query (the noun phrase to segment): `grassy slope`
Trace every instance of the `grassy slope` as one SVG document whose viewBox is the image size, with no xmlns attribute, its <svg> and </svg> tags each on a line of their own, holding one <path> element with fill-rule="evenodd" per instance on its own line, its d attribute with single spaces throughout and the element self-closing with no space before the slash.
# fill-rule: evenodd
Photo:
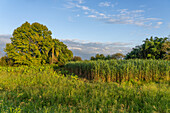
<svg viewBox="0 0 170 113">
<path fill-rule="evenodd" d="M 0 112 L 28 112 L 32 113 L 37 112 L 82 112 L 86 113 L 89 112 L 124 112 L 146 112 L 150 113 L 155 111 L 156 112 L 168 112 L 168 109 L 170 109 L 170 88 L 168 84 L 154 84 L 156 83 L 145 84 L 133 83 L 135 84 L 127 83 L 120 84 L 114 83 L 109 83 L 97 82 L 91 83 L 87 81 L 85 82 L 72 76 L 68 77 L 65 77 L 60 74 L 55 72 L 49 67 L 40 67 L 36 69 L 33 67 L 21 67 L 19 68 L 0 68 Z"/>
</svg>

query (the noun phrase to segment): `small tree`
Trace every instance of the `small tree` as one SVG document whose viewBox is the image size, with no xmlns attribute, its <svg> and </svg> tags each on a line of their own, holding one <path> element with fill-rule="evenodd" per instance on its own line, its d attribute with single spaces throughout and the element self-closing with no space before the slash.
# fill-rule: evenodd
<svg viewBox="0 0 170 113">
<path fill-rule="evenodd" d="M 90 60 L 95 60 L 97 59 L 93 56 L 91 56 Z"/>
<path fill-rule="evenodd" d="M 94 58 L 94 56 L 91 56 L 90 60 L 100 60 L 98 59 L 102 60 L 105 60 L 105 58 L 104 54 L 96 54 Z"/>
<path fill-rule="evenodd" d="M 100 59 L 104 60 L 105 58 L 104 54 L 100 54 Z"/>
<path fill-rule="evenodd" d="M 72 60 L 73 61 L 82 61 L 82 58 L 79 56 L 74 56 Z"/>
<path fill-rule="evenodd" d="M 95 59 L 97 60 L 101 58 L 99 54 L 96 54 Z"/>
<path fill-rule="evenodd" d="M 114 54 L 110 57 L 113 59 L 123 59 L 125 56 L 121 53 L 117 53 L 115 54 Z"/>
<path fill-rule="evenodd" d="M 162 47 L 162 51 L 163 51 L 167 52 L 164 54 L 164 59 L 166 60 L 170 60 L 170 41 L 166 41 L 163 45 Z"/>
<path fill-rule="evenodd" d="M 0 66 L 6 66 L 7 64 L 6 55 L 5 57 L 1 57 L 0 60 Z"/>
<path fill-rule="evenodd" d="M 0 66 L 12 66 L 13 65 L 13 61 L 6 56 L 4 56 L 0 58 Z"/>
</svg>

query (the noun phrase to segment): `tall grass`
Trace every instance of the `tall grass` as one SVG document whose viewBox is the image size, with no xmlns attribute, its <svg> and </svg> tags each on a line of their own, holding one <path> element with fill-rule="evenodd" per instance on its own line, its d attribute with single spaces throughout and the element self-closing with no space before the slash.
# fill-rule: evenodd
<svg viewBox="0 0 170 113">
<path fill-rule="evenodd" d="M 87 113 L 104 112 L 102 113 L 115 112 L 149 112 L 147 113 L 155 112 L 168 113 L 170 108 L 170 88 L 168 84 L 157 84 L 153 83 L 140 85 L 134 82 L 133 85 L 131 82 L 127 83 L 119 84 L 111 82 L 110 83 L 104 82 L 85 82 L 78 78 L 74 76 L 69 76 L 65 77 L 59 72 L 56 73 L 50 66 L 45 66 L 43 67 L 0 67 L 0 113 L 13 113 L 11 112 L 20 113 L 35 113 L 39 112 L 43 113 L 52 112 L 50 113 L 58 112 L 62 113 L 66 112 L 79 113 Z"/>
<path fill-rule="evenodd" d="M 133 80 L 142 81 L 157 81 L 157 82 L 162 80 L 165 81 L 169 81 L 170 79 L 170 61 L 158 60 L 109 60 L 103 61 L 105 60 L 99 60 L 97 61 L 87 61 L 73 62 L 66 64 L 65 69 L 72 73 L 74 73 L 78 75 L 79 77 L 83 77 L 91 80 L 96 79 L 94 80 L 103 79 L 101 80 L 106 81 L 111 82 L 109 81 L 117 82 L 121 82 Z"/>
</svg>

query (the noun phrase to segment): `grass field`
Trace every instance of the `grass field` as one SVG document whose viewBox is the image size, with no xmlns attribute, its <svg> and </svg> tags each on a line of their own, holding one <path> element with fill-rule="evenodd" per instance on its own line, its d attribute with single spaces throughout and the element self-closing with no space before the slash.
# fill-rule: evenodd
<svg viewBox="0 0 170 113">
<path fill-rule="evenodd" d="M 15 113 L 26 112 L 32 113 L 39 112 L 43 113 L 52 112 L 50 113 L 58 112 L 65 113 L 63 112 L 79 113 L 93 113 L 100 112 L 104 113 L 123 112 L 141 112 L 150 113 L 155 112 L 166 113 L 170 112 L 170 88 L 168 83 L 152 83 L 154 82 L 146 83 L 139 81 L 118 83 L 112 82 L 103 82 L 102 79 L 97 81 L 89 81 L 85 79 L 79 78 L 77 76 L 67 75 L 66 77 L 59 72 L 54 71 L 52 66 L 43 66 L 41 67 L 0 67 L 0 113 Z"/>
</svg>

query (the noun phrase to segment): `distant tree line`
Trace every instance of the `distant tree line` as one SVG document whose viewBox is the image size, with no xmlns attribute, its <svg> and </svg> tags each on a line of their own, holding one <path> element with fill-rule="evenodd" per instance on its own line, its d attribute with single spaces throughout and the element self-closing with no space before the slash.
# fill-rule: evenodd
<svg viewBox="0 0 170 113">
<path fill-rule="evenodd" d="M 104 56 L 104 54 L 96 54 L 96 55 L 91 57 L 90 60 L 100 60 L 98 59 L 103 60 L 117 59 L 123 59 L 125 56 L 121 53 L 116 53 L 116 54 Z"/>
<path fill-rule="evenodd" d="M 79 56 L 74 56 L 72 59 L 72 61 L 82 61 L 82 58 Z"/>
</svg>

